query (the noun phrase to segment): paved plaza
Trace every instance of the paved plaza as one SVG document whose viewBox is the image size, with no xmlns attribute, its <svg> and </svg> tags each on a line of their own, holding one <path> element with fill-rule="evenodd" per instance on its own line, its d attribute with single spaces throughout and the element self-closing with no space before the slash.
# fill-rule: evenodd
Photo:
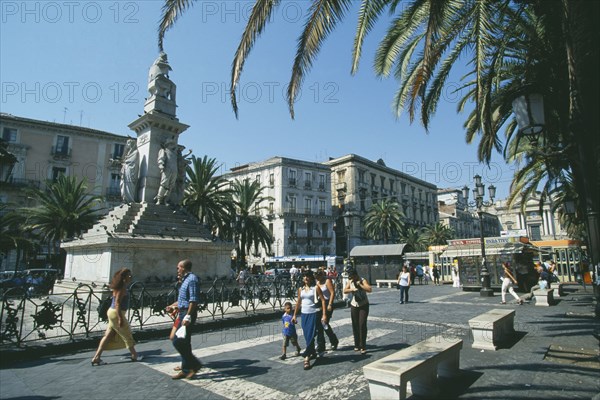
<svg viewBox="0 0 600 400">
<path fill-rule="evenodd" d="M 376 287 L 370 297 L 369 329 L 366 356 L 354 352 L 349 308 L 337 308 L 332 323 L 341 342 L 338 349 L 319 359 L 311 370 L 303 371 L 301 358 L 293 356 L 280 361 L 281 337 L 280 313 L 273 314 L 273 318 L 250 324 L 215 324 L 214 329 L 196 333 L 193 338 L 193 350 L 205 365 L 195 379 L 174 381 L 170 378 L 179 362 L 178 355 L 166 337 L 140 340 L 136 348 L 144 357 L 143 361 L 134 363 L 125 359 L 127 351 L 104 352 L 103 358 L 109 365 L 92 367 L 90 362 L 95 349 L 75 350 L 52 356 L 43 356 L 35 360 L 5 363 L 0 372 L 0 399 L 306 399 L 370 399 L 368 385 L 362 373 L 362 366 L 432 336 L 461 338 L 465 341 L 460 357 L 460 377 L 445 381 L 441 398 L 480 399 L 600 399 L 600 360 L 598 354 L 599 323 L 593 314 L 592 289 L 574 285 L 565 285 L 567 293 L 552 307 L 536 307 L 534 303 L 501 305 L 499 293 L 490 298 L 480 297 L 478 292 L 465 292 L 450 286 L 417 285 L 410 288 L 410 303 L 401 306 L 398 301 L 398 290 Z M 468 320 L 494 308 L 516 309 L 514 340 L 495 351 L 473 349 Z M 294 354 L 291 345 L 287 356 Z"/>
</svg>

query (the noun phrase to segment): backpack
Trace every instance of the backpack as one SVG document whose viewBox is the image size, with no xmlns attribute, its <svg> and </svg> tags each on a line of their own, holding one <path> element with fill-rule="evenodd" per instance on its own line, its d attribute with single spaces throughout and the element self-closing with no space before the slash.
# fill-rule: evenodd
<svg viewBox="0 0 600 400">
<path fill-rule="evenodd" d="M 111 306 L 112 302 L 112 296 L 101 300 L 97 308 L 99 319 L 103 321 L 107 321 L 108 319 L 107 313 Z"/>
</svg>

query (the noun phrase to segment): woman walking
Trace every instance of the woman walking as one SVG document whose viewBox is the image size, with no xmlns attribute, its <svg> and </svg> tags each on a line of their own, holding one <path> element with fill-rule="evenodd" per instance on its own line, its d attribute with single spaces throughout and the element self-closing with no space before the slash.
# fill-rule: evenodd
<svg viewBox="0 0 600 400">
<path fill-rule="evenodd" d="M 501 293 L 502 300 L 501 304 L 506 304 L 506 293 L 507 291 L 516 299 L 518 304 L 522 304 L 523 302 L 515 292 L 512 285 L 517 284 L 517 280 L 513 275 L 509 263 L 503 261 L 502 265 L 503 269 L 503 273 Z"/>
<path fill-rule="evenodd" d="M 338 345 L 339 341 L 330 324 L 333 312 L 334 292 L 334 288 L 331 279 L 326 278 L 326 274 L 323 269 L 319 269 L 315 275 L 317 284 L 321 291 L 327 307 L 326 309 L 322 309 L 317 313 L 321 314 L 316 318 L 321 320 L 322 314 L 326 314 L 328 323 L 317 323 L 317 353 L 325 353 L 325 334 L 326 334 L 330 342 L 332 350 L 336 350 Z"/>
<path fill-rule="evenodd" d="M 311 270 L 308 270 L 303 273 L 303 286 L 298 289 L 298 295 L 292 322 L 296 323 L 297 319 L 297 315 L 301 307 L 301 324 L 306 344 L 305 352 L 301 355 L 304 357 L 304 369 L 307 370 L 311 368 L 310 359 L 316 357 L 315 343 L 316 327 L 316 323 L 328 323 L 327 316 L 323 314 L 322 321 L 317 321 L 318 310 L 315 304 L 317 301 L 321 301 L 321 307 L 326 308 L 325 300 L 320 288 L 315 285 L 315 279 Z"/>
<path fill-rule="evenodd" d="M 410 284 L 410 274 L 407 267 L 403 266 L 398 278 L 398 284 L 400 291 L 400 304 L 408 303 L 409 295 L 408 295 Z"/>
<path fill-rule="evenodd" d="M 367 320 L 369 312 L 369 301 L 366 293 L 372 292 L 372 289 L 369 283 L 364 279 L 359 276 L 355 269 L 349 270 L 349 280 L 344 289 L 344 293 L 352 293 L 353 297 L 351 303 L 351 316 L 354 340 L 354 351 L 359 351 L 363 354 L 366 354 Z"/>
<path fill-rule="evenodd" d="M 126 348 L 131 352 L 131 361 L 138 361 L 142 359 L 142 356 L 138 355 L 134 347 L 135 343 L 133 339 L 130 327 L 125 314 L 128 308 L 129 298 L 127 291 L 127 285 L 131 282 L 132 276 L 131 271 L 126 268 L 122 268 L 114 274 L 110 286 L 112 290 L 112 303 L 110 308 L 107 312 L 108 320 L 108 327 L 91 362 L 92 366 L 103 365 L 107 363 L 101 359 L 101 355 L 104 350 L 110 350 Z"/>
</svg>

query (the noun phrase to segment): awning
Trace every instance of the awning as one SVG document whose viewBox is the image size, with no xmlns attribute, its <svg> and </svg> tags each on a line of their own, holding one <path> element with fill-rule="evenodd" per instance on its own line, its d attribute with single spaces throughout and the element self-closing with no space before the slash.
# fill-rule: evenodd
<svg viewBox="0 0 600 400">
<path fill-rule="evenodd" d="M 351 257 L 374 256 L 402 256 L 405 248 L 407 244 L 390 244 L 386 245 L 371 245 L 357 246 L 351 249 L 350 254 Z"/>
<path fill-rule="evenodd" d="M 523 242 L 520 238 L 503 237 L 499 238 L 485 238 L 485 249 L 486 255 L 494 255 L 522 253 L 528 251 L 538 250 L 537 248 L 529 243 Z M 452 258 L 456 257 L 477 256 L 481 256 L 481 241 L 478 239 L 467 239 L 461 240 L 449 241 L 449 245 L 446 250 L 442 253 L 442 257 L 447 257 Z"/>
<path fill-rule="evenodd" d="M 404 254 L 405 259 L 408 260 L 412 260 L 416 261 L 423 260 L 429 260 L 429 252 L 408 252 Z"/>
</svg>

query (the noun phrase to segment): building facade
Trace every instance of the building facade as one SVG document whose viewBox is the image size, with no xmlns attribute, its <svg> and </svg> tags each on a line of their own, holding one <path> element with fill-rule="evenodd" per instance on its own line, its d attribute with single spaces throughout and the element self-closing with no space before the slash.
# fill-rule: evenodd
<svg viewBox="0 0 600 400">
<path fill-rule="evenodd" d="M 453 229 L 455 238 L 476 238 L 481 236 L 481 230 L 478 212 L 469 206 L 467 199 L 465 199 L 460 189 L 438 189 L 439 218 L 441 223 Z M 494 237 L 500 235 L 501 225 L 499 220 L 495 213 L 495 209 L 493 207 L 484 210 L 482 214 L 483 232 L 483 237 Z"/>
<path fill-rule="evenodd" d="M 373 203 L 385 199 L 389 199 L 398 202 L 404 215 L 407 227 L 422 227 L 438 223 L 437 187 L 433 184 L 426 182 L 394 169 L 386 166 L 382 159 L 375 162 L 354 154 L 350 154 L 337 158 L 331 159 L 323 164 L 331 168 L 331 190 L 333 194 L 332 203 L 335 214 L 338 252 L 338 256 L 347 256 L 352 247 L 363 244 L 370 244 L 364 233 L 363 219 Z M 346 227 L 343 216 L 347 212 L 351 212 L 350 225 Z"/>
<path fill-rule="evenodd" d="M 35 206 L 34 200 L 27 196 L 27 189 L 33 187 L 43 189 L 48 181 L 54 180 L 61 175 L 73 176 L 78 179 L 86 179 L 88 188 L 92 194 L 103 197 L 106 201 L 102 206 L 111 207 L 120 203 L 120 179 L 121 160 L 127 137 L 84 127 L 42 121 L 0 113 L 0 131 L 3 142 L 8 143 L 7 151 L 16 157 L 16 163 L 11 166 L 2 164 L 0 172 L 0 202 L 12 206 Z M 8 252 L 2 261 L 2 269 L 14 269 L 15 255 Z M 36 256 L 43 259 L 44 254 Z"/>
<path fill-rule="evenodd" d="M 269 198 L 266 208 L 258 211 L 274 237 L 271 252 L 261 248 L 259 254 L 248 255 L 248 264 L 262 265 L 268 256 L 280 257 L 294 255 L 323 255 L 327 256 L 335 254 L 331 192 L 330 171 L 328 165 L 281 157 L 274 157 L 261 162 L 251 163 L 233 168 L 223 177 L 230 181 L 248 179 L 260 182 L 263 189 L 262 195 Z"/>
</svg>

